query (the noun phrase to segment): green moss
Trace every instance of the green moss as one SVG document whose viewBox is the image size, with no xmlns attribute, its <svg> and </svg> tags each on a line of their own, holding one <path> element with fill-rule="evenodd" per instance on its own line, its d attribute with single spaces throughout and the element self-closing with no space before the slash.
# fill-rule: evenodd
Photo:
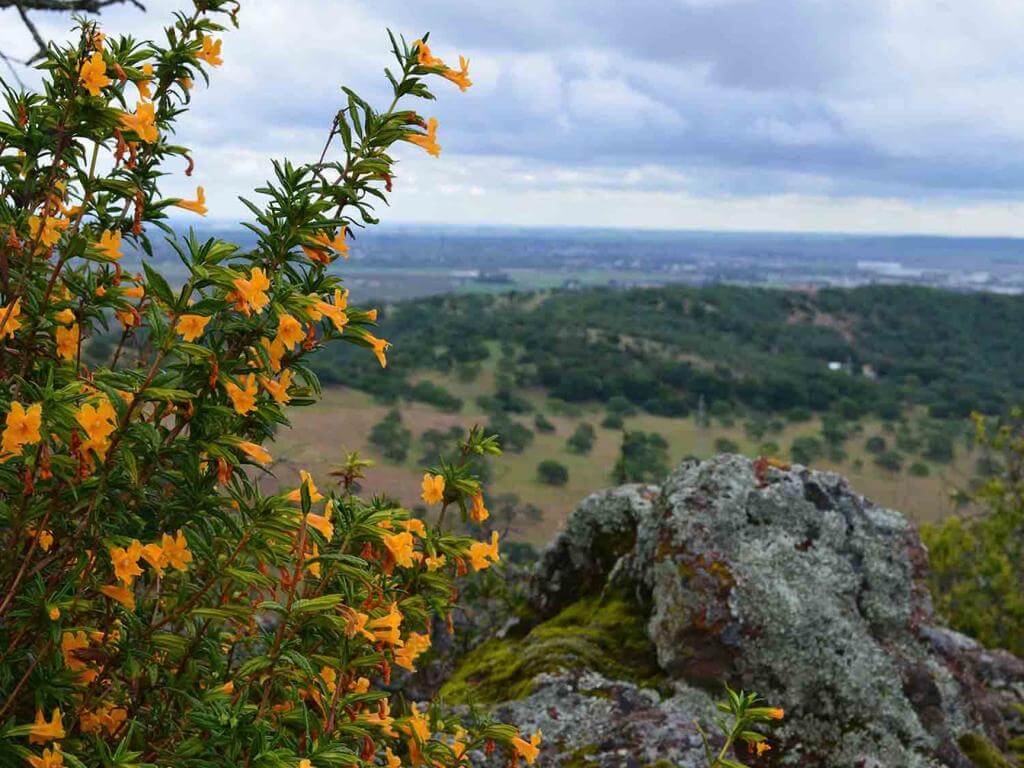
<svg viewBox="0 0 1024 768">
<path fill-rule="evenodd" d="M 976 768 L 1014 768 L 1013 764 L 1003 756 L 985 736 L 977 733 L 968 733 L 957 739 L 961 750 Z"/>
<path fill-rule="evenodd" d="M 598 764 L 595 761 L 589 758 L 593 755 L 597 754 L 598 750 L 596 746 L 590 745 L 586 745 L 575 750 L 567 757 L 562 760 L 561 765 L 564 768 L 592 768 Z"/>
<path fill-rule="evenodd" d="M 449 701 L 456 703 L 492 703 L 526 697 L 532 691 L 532 679 L 542 673 L 565 669 L 590 669 L 612 679 L 625 680 L 647 685 L 657 684 L 660 678 L 654 648 L 646 633 L 646 615 L 634 601 L 622 594 L 587 597 L 571 605 L 551 619 L 536 626 L 522 639 L 492 639 L 466 655 L 440 693 Z"/>
</svg>

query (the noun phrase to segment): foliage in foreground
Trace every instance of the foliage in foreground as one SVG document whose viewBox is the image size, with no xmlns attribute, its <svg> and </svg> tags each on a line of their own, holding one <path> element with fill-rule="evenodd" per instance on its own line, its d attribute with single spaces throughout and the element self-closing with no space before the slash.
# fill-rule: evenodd
<svg viewBox="0 0 1024 768">
<path fill-rule="evenodd" d="M 1024 501 L 1024 411 L 1017 410 L 1004 423 L 994 426 L 980 416 L 975 416 L 978 443 L 987 451 L 1002 460 L 985 462 L 992 473 L 969 494 L 982 509 L 982 515 L 973 517 L 950 517 L 941 523 L 922 527 L 922 537 L 929 549 L 931 590 L 936 609 L 957 630 L 974 637 L 987 646 L 1004 648 L 1018 655 L 1024 654 Z"/>
<path fill-rule="evenodd" d="M 372 203 L 385 200 L 392 183 L 391 146 L 405 140 L 437 155 L 436 123 L 398 106 L 405 97 L 432 98 L 423 78 L 439 74 L 464 89 L 470 85 L 466 62 L 451 70 L 421 42 L 395 41 L 394 102 L 380 113 L 347 88 L 319 162 L 298 166 L 282 160 L 250 209 L 258 243 L 249 253 L 221 241 L 178 240 L 164 221 L 171 205 L 205 215 L 203 187 L 192 201 L 164 198 L 158 184 L 172 163 L 193 170 L 191 152 L 170 140 L 175 121 L 191 102 L 193 81 L 221 63 L 221 21 L 235 21 L 239 6 L 230 0 L 196 0 L 193 12 L 177 15 L 161 43 L 106 37 L 84 20 L 74 43 L 47 50 L 42 93 L 16 91 L 4 82 L 5 114 L 0 129 L 0 406 L 5 414 L 0 471 L 0 758 L 1 766 L 255 766 L 463 765 L 475 749 L 535 760 L 540 736 L 521 738 L 513 728 L 478 718 L 465 727 L 441 709 L 408 703 L 391 683 L 397 668 L 411 671 L 431 643 L 432 618 L 450 616 L 458 576 L 498 562 L 497 535 L 484 542 L 448 533 L 443 524 L 447 509 L 479 522 L 488 515 L 470 457 L 498 453 L 496 441 L 475 430 L 461 445 L 458 458 L 432 469 L 424 478 L 423 501 L 441 508 L 437 524 L 428 525 L 385 499 L 362 500 L 350 492 L 366 463 L 353 456 L 338 472 L 342 490 L 324 494 L 305 473 L 300 487 L 271 496 L 261 492 L 261 467 L 272 458 L 262 444 L 285 419 L 284 407 L 314 403 L 319 385 L 306 360 L 324 346 L 342 340 L 372 351 L 384 366 L 388 343 L 372 335 L 377 313 L 353 307 L 330 265 L 347 251 L 347 230 L 375 223 Z M 163 228 L 189 274 L 183 285 L 173 287 L 146 263 L 142 275 L 126 274 L 117 263 L 130 243 L 150 252 L 149 234 Z M 88 340 L 112 325 L 121 339 L 109 359 L 88 363 Z"/>
</svg>

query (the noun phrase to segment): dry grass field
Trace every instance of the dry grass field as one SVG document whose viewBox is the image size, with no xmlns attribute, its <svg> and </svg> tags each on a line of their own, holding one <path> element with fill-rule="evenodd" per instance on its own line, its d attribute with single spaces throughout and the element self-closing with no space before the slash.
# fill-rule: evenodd
<svg viewBox="0 0 1024 768">
<path fill-rule="evenodd" d="M 292 427 L 279 432 L 271 449 L 276 461 L 272 472 L 285 486 L 296 482 L 299 469 L 307 469 L 326 484 L 328 470 L 339 462 L 344 450 L 357 450 L 377 462 L 363 486 L 364 495 L 387 492 L 409 507 L 417 504 L 422 467 L 414 463 L 422 454 L 417 438 L 426 430 L 487 423 L 487 415 L 475 404 L 475 395 L 491 389 L 493 373 L 485 369 L 473 383 L 443 382 L 450 391 L 466 400 L 462 413 L 447 414 L 420 403 L 404 403 L 400 406 L 404 426 L 412 432 L 413 442 L 407 461 L 398 465 L 383 458 L 367 441 L 371 428 L 390 410 L 362 392 L 340 388 L 328 389 L 319 405 L 291 410 Z M 517 533 L 517 538 L 539 546 L 549 541 L 576 503 L 590 492 L 613 485 L 609 475 L 620 450 L 621 431 L 599 427 L 604 412 L 595 407 L 570 416 L 558 415 L 539 393 L 526 395 L 556 427 L 555 433 L 536 433 L 532 444 L 521 454 L 507 453 L 496 462 L 491 494 L 511 492 L 544 510 L 543 520 Z M 848 460 L 837 465 L 823 460 L 814 467 L 837 471 L 848 477 L 856 490 L 879 503 L 902 511 L 918 522 L 935 520 L 951 513 L 950 491 L 967 483 L 975 460 L 959 443 L 957 459 L 949 465 L 932 464 L 929 477 L 912 477 L 908 472 L 890 473 L 876 466 L 863 448 L 866 438 L 883 432 L 879 423 L 863 422 L 863 432 L 847 441 Z M 672 463 L 690 455 L 705 457 L 714 454 L 716 440 L 725 437 L 735 442 L 745 454 L 756 455 L 760 442 L 749 439 L 740 425 L 731 428 L 698 426 L 692 418 L 678 419 L 641 414 L 625 420 L 626 428 L 658 432 L 669 442 Z M 566 449 L 565 439 L 584 421 L 594 425 L 598 437 L 590 454 L 577 456 Z M 538 482 L 536 464 L 549 457 L 569 468 L 569 482 L 559 489 Z M 765 437 L 786 449 L 797 436 L 818 434 L 821 424 L 816 421 L 786 425 L 783 432 Z M 533 414 L 520 417 L 520 421 L 533 429 Z"/>
</svg>

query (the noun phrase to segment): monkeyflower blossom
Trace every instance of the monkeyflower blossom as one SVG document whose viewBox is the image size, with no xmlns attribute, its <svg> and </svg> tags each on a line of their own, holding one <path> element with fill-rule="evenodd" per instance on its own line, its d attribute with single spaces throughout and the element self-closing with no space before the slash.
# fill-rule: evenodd
<svg viewBox="0 0 1024 768">
<path fill-rule="evenodd" d="M 261 377 L 260 381 L 265 390 L 270 394 L 277 403 L 283 405 L 288 403 L 291 399 L 288 390 L 292 383 L 293 375 L 292 370 L 285 370 L 280 376 L 277 381 L 265 377 Z"/>
<path fill-rule="evenodd" d="M 421 489 L 421 497 L 424 502 L 428 504 L 436 504 L 442 502 L 444 497 L 445 481 L 443 475 L 433 475 L 429 473 L 425 473 L 422 480 Z"/>
<path fill-rule="evenodd" d="M 87 403 L 80 408 L 75 417 L 77 422 L 86 432 L 91 440 L 97 443 L 105 443 L 110 434 L 116 429 L 116 412 L 109 400 L 103 397 L 97 406 L 93 406 Z"/>
<path fill-rule="evenodd" d="M 155 109 L 152 103 L 140 101 L 137 105 L 135 113 L 122 112 L 119 117 L 120 123 L 124 128 L 135 133 L 144 143 L 152 143 L 158 140 L 159 134 L 155 120 Z"/>
<path fill-rule="evenodd" d="M 271 454 L 261 446 L 255 443 L 247 441 L 239 441 L 238 446 L 248 457 L 261 464 L 268 464 L 272 459 Z"/>
<path fill-rule="evenodd" d="M 207 216 L 208 210 L 206 205 L 205 190 L 203 186 L 197 186 L 197 199 L 193 201 L 185 200 L 180 200 L 174 204 L 175 206 L 195 213 L 201 216 Z"/>
<path fill-rule="evenodd" d="M 30 755 L 26 758 L 28 763 L 34 768 L 64 768 L 63 755 L 56 744 L 53 749 L 43 749 L 41 756 Z"/>
<path fill-rule="evenodd" d="M 58 327 L 56 330 L 56 348 L 59 357 L 65 360 L 70 361 L 74 360 L 77 355 L 80 330 L 77 325 L 69 327 Z"/>
<path fill-rule="evenodd" d="M 402 567 L 412 567 L 413 563 L 413 554 L 414 540 L 412 535 L 408 532 L 401 532 L 396 534 L 390 534 L 383 536 L 383 542 L 391 554 L 397 564 Z"/>
<path fill-rule="evenodd" d="M 395 651 L 395 663 L 411 672 L 417 671 L 414 664 L 416 658 L 430 648 L 431 642 L 429 634 L 421 633 L 411 632 L 405 641 L 402 647 Z"/>
<path fill-rule="evenodd" d="M 266 307 L 270 300 L 265 291 L 270 287 L 270 282 L 263 270 L 258 267 L 252 267 L 249 278 L 236 278 L 233 282 L 241 310 L 248 315 L 253 311 L 260 312 Z"/>
<path fill-rule="evenodd" d="M 250 374 L 242 380 L 244 387 L 240 387 L 231 381 L 225 381 L 224 386 L 236 412 L 241 415 L 246 415 L 255 409 L 256 405 L 257 387 L 255 374 Z"/>
<path fill-rule="evenodd" d="M 331 521 L 333 513 L 333 504 L 329 499 L 325 505 L 324 515 L 309 512 L 306 516 L 306 525 L 318 531 L 325 539 L 329 541 L 333 538 L 334 532 L 334 527 Z"/>
<path fill-rule="evenodd" d="M 124 255 L 121 251 L 122 243 L 122 239 L 121 232 L 116 230 L 109 230 L 102 233 L 98 242 L 93 245 L 94 249 L 102 254 L 107 258 L 114 261 L 119 260 Z"/>
<path fill-rule="evenodd" d="M 109 551 L 112 566 L 116 577 L 127 586 L 130 586 L 136 577 L 142 575 L 142 570 L 137 563 L 142 555 L 142 544 L 137 540 L 133 540 L 127 548 L 110 546 Z"/>
<path fill-rule="evenodd" d="M 392 345 L 386 340 L 377 338 L 371 334 L 365 333 L 364 338 L 370 345 L 382 368 L 387 368 L 386 350 Z"/>
<path fill-rule="evenodd" d="M 308 487 L 311 503 L 315 503 L 324 499 L 323 495 L 319 493 L 312 477 L 308 471 L 304 470 L 300 470 L 300 476 L 301 482 L 300 487 L 295 489 L 285 496 L 286 500 L 298 503 L 301 501 L 301 485 L 308 485 Z"/>
<path fill-rule="evenodd" d="M 460 69 L 458 70 L 447 68 L 441 75 L 459 87 L 460 91 L 465 92 L 468 88 L 472 86 L 472 82 L 469 78 L 469 61 L 464 57 L 460 55 Z"/>
<path fill-rule="evenodd" d="M 197 58 L 215 67 L 220 67 L 223 63 L 221 56 L 222 41 L 206 35 L 204 35 L 202 42 L 202 50 L 195 54 Z"/>
<path fill-rule="evenodd" d="M 3 453 L 15 453 L 20 452 L 23 446 L 37 443 L 40 439 L 40 432 L 42 404 L 38 402 L 26 408 L 16 401 L 11 403 L 11 408 L 6 417 L 5 426 L 1 440 Z"/>
<path fill-rule="evenodd" d="M 337 331 L 342 332 L 348 321 L 347 310 L 347 292 L 335 288 L 333 304 L 316 298 L 316 302 L 314 306 L 309 312 L 311 318 L 315 323 L 325 316 L 329 318 Z"/>
<path fill-rule="evenodd" d="M 486 508 L 484 502 L 483 494 L 479 492 L 473 496 L 471 508 L 469 514 L 472 521 L 479 524 L 483 522 L 489 518 L 489 512 Z"/>
<path fill-rule="evenodd" d="M 106 74 L 106 65 L 102 54 L 98 51 L 93 53 L 91 57 L 84 62 L 80 68 L 79 81 L 94 98 L 101 95 L 101 89 L 110 85 L 112 81 Z"/>
<path fill-rule="evenodd" d="M 286 350 L 289 350 L 305 338 L 305 332 L 300 322 L 289 314 L 282 314 L 278 320 L 278 326 L 274 341 L 282 344 Z"/>
<path fill-rule="evenodd" d="M 31 239 L 38 242 L 47 248 L 51 248 L 59 242 L 63 231 L 67 229 L 69 223 L 67 219 L 62 219 L 50 216 L 43 218 L 34 215 L 29 217 L 29 223 Z"/>
<path fill-rule="evenodd" d="M 192 314 L 184 314 L 179 319 L 177 326 L 177 333 L 181 335 L 184 341 L 191 342 L 200 337 L 211 319 L 211 317 Z"/>
<path fill-rule="evenodd" d="M 21 328 L 21 323 L 19 319 L 21 308 L 21 299 L 19 298 L 11 305 L 4 305 L 0 306 L 0 341 L 12 335 Z"/>
<path fill-rule="evenodd" d="M 192 554 L 189 550 L 187 541 L 183 534 L 182 530 L 178 529 L 174 538 L 165 533 L 161 536 L 161 548 L 164 556 L 171 567 L 182 572 L 185 572 L 193 558 Z"/>
<path fill-rule="evenodd" d="M 152 99 L 151 88 L 151 82 L 154 76 L 154 67 L 150 62 L 141 67 L 145 78 L 135 82 L 140 98 L 147 101 Z"/>
<path fill-rule="evenodd" d="M 480 542 L 475 542 L 470 545 L 469 556 L 472 567 L 477 571 L 483 570 L 489 567 L 493 563 L 497 563 L 500 559 L 500 555 L 498 546 L 499 536 L 497 532 L 493 531 L 490 543 Z"/>
<path fill-rule="evenodd" d="M 123 586 L 117 585 L 106 585 L 99 588 L 100 592 L 110 598 L 116 601 L 129 610 L 134 610 L 136 606 L 133 592 L 129 589 Z"/>
<path fill-rule="evenodd" d="M 512 746 L 517 756 L 525 760 L 528 765 L 532 765 L 535 761 L 539 754 L 539 748 L 542 738 L 542 734 L 539 730 L 531 735 L 529 742 L 518 736 L 512 739 Z"/>
<path fill-rule="evenodd" d="M 52 713 L 50 722 L 47 722 L 41 709 L 37 709 L 34 723 L 32 724 L 29 735 L 29 744 L 45 744 L 51 741 L 58 741 L 66 737 L 62 720 L 62 715 L 59 709 L 55 708 Z"/>
<path fill-rule="evenodd" d="M 423 149 L 432 156 L 436 157 L 440 156 L 441 148 L 436 139 L 438 124 L 437 119 L 432 117 L 428 121 L 426 134 L 410 131 L 403 137 L 405 141 L 415 144 Z"/>
<path fill-rule="evenodd" d="M 368 629 L 373 633 L 376 642 L 385 642 L 392 645 L 399 645 L 401 641 L 399 630 L 403 617 L 397 608 L 396 604 L 392 603 L 387 614 L 381 617 L 370 620 L 367 625 Z"/>
</svg>

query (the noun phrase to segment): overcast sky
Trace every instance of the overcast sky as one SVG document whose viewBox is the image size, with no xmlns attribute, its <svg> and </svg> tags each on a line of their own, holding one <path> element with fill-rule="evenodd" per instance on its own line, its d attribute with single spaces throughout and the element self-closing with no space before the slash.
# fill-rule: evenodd
<svg viewBox="0 0 1024 768">
<path fill-rule="evenodd" d="M 439 100 L 422 108 L 440 119 L 440 159 L 404 145 L 389 221 L 407 223 L 598 226 L 1024 235 L 1024 3 L 1013 0 L 521 0 L 511 4 L 478 0 L 248 0 L 241 16 L 242 30 L 225 33 L 223 65 L 178 132 L 180 141 L 196 148 L 196 180 L 206 186 L 212 218 L 229 221 L 245 216 L 237 198 L 267 178 L 270 157 L 315 160 L 345 83 L 378 101 L 386 96 L 382 69 L 388 62 L 387 26 L 413 39 L 429 29 L 435 54 L 456 62 L 459 52 L 470 58 L 474 87 L 464 94 L 443 80 L 434 84 Z M 108 32 L 151 33 L 180 2 L 148 0 L 149 15 L 125 7 L 104 14 Z M 0 47 L 9 54 L 27 54 L 32 48 L 13 11 L 0 11 Z M 59 39 L 67 34 L 68 18 L 37 13 L 44 33 Z"/>
</svg>

